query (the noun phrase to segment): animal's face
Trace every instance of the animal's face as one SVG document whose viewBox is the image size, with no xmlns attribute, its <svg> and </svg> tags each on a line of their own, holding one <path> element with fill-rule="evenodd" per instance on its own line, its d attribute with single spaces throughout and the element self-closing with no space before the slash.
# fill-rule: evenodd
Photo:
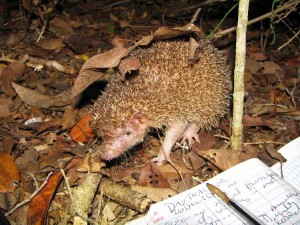
<svg viewBox="0 0 300 225">
<path fill-rule="evenodd" d="M 104 144 L 101 155 L 101 158 L 105 160 L 110 160 L 119 156 L 125 152 L 128 149 L 132 147 L 143 140 L 148 130 L 148 119 L 143 113 L 137 112 L 132 115 L 132 116 L 122 127 L 118 127 L 107 132 L 103 138 L 104 140 Z"/>
</svg>

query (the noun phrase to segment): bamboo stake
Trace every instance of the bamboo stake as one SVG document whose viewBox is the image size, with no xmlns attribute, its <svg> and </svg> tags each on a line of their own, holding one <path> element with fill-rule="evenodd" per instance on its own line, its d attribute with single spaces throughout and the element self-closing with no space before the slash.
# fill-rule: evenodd
<svg viewBox="0 0 300 225">
<path fill-rule="evenodd" d="M 235 151 L 241 151 L 243 134 L 243 126 L 242 122 L 243 114 L 244 87 L 244 70 L 245 66 L 246 44 L 246 35 L 248 16 L 249 0 L 240 0 L 239 3 L 238 21 L 237 28 L 236 51 L 235 67 L 234 74 L 234 83 L 233 106 L 233 116 L 232 127 L 231 144 L 231 148 Z"/>
</svg>

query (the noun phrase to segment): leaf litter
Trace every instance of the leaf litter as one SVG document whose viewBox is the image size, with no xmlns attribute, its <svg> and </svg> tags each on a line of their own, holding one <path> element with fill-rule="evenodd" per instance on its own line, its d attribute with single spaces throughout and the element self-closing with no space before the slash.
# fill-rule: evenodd
<svg viewBox="0 0 300 225">
<path fill-rule="evenodd" d="M 163 133 L 159 131 L 152 132 L 144 143 L 117 160 L 105 164 L 92 150 L 101 143 L 101 137 L 95 137 L 88 125 L 88 109 L 93 103 L 92 86 L 108 80 L 114 69 L 119 68 L 121 79 L 126 80 L 126 74 L 139 68 L 138 61 L 125 59 L 130 50 L 157 40 L 195 33 L 199 35 L 207 34 L 210 26 L 215 27 L 218 21 L 214 20 L 204 23 L 203 31 L 189 23 L 193 12 L 186 11 L 188 16 L 177 14 L 172 5 L 167 4 L 165 14 L 169 28 L 162 26 L 160 7 L 152 4 L 153 13 L 148 12 L 148 7 L 129 4 L 112 5 L 106 2 L 76 3 L 76 7 L 68 9 L 68 13 L 55 16 L 50 12 L 56 11 L 54 1 L 50 1 L 43 6 L 22 2 L 23 9 L 30 15 L 34 15 L 28 21 L 14 20 L 21 12 L 12 7 L 1 32 L 5 41 L 1 41 L 0 76 L 0 172 L 0 196 L 10 201 L 0 200 L 0 207 L 11 221 L 21 224 L 32 222 L 39 224 L 52 223 L 77 221 L 79 215 L 91 223 L 96 220 L 110 224 L 122 224 L 139 214 L 144 213 L 150 204 L 167 198 L 192 187 L 233 166 L 246 159 L 258 157 L 269 165 L 286 160 L 277 151 L 280 147 L 299 136 L 299 58 L 295 42 L 290 43 L 289 52 L 272 53 L 273 45 L 267 51 L 261 47 L 256 31 L 249 31 L 249 37 L 253 38 L 247 47 L 245 82 L 244 146 L 240 155 L 229 150 L 231 112 L 228 113 L 213 132 L 199 132 L 199 138 L 204 142 L 196 143 L 190 151 L 185 144 L 178 143 L 173 149 L 172 160 L 174 165 L 166 164 L 158 167 L 149 160 L 158 154 Z M 221 40 L 213 40 L 218 47 L 232 44 L 230 36 L 226 36 Z M 198 58 L 196 45 L 191 51 L 191 60 Z M 85 199 L 85 195 L 77 193 L 81 187 L 90 197 Z M 228 21 L 222 29 L 229 28 L 230 18 Z M 287 37 L 283 34 L 278 34 L 280 40 Z M 147 25 L 135 26 L 135 21 Z M 66 1 L 65 10 L 70 3 Z M 101 87 L 96 86 L 98 94 Z M 121 195 L 115 194 L 118 189 Z"/>
</svg>

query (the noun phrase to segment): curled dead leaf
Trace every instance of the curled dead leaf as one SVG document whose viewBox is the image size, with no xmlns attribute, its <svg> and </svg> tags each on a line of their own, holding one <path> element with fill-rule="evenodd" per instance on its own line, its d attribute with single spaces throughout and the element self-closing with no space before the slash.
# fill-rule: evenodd
<svg viewBox="0 0 300 225">
<path fill-rule="evenodd" d="M 131 51 L 135 48 L 141 45 L 147 45 L 153 40 L 161 40 L 182 35 L 190 33 L 195 33 L 201 35 L 201 31 L 198 27 L 190 23 L 184 26 L 172 28 L 164 27 L 160 28 L 151 35 L 146 36 L 135 42 L 133 47 L 127 48 L 120 47 L 114 48 L 107 52 L 93 56 L 93 57 L 84 63 L 75 82 L 71 92 L 71 96 L 74 97 L 81 93 L 87 87 L 94 82 L 98 80 L 103 76 L 103 72 L 94 71 L 95 69 L 104 68 L 108 69 L 109 68 L 113 68 L 119 65 L 122 58 L 126 57 L 129 53 Z"/>
<path fill-rule="evenodd" d="M 12 81 L 12 85 L 19 96 L 26 104 L 37 107 L 46 108 L 48 109 L 52 107 L 58 107 L 70 105 L 73 102 L 70 98 L 70 94 L 69 92 L 65 92 L 60 94 L 56 96 L 49 96 L 41 93 L 37 91 L 26 88 L 13 82 Z"/>
</svg>

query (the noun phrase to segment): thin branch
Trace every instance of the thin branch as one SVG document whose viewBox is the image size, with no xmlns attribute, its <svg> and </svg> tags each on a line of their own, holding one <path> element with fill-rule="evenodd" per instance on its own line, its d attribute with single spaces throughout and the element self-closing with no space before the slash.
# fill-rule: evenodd
<svg viewBox="0 0 300 225">
<path fill-rule="evenodd" d="M 288 41 L 277 49 L 279 51 L 287 45 L 300 34 L 300 28 L 296 34 L 295 33 L 293 37 L 288 40 Z"/>
<path fill-rule="evenodd" d="M 281 7 L 275 10 L 273 11 L 275 12 L 270 12 L 256 18 L 249 21 L 248 21 L 247 25 L 249 25 L 253 24 L 262 20 L 270 17 L 274 14 L 276 14 L 284 10 L 292 7 L 296 7 L 300 2 L 300 0 L 296 0 Z M 219 32 L 212 36 L 215 38 L 219 38 L 236 30 L 236 27 L 232 27 L 230 28 Z"/>
<path fill-rule="evenodd" d="M 50 172 L 47 176 L 45 180 L 42 185 L 35 190 L 29 198 L 16 205 L 16 206 L 6 213 L 5 216 L 8 216 L 16 210 L 22 206 L 26 204 L 32 200 L 33 198 L 34 197 L 39 193 L 48 182 L 49 178 L 52 174 L 52 172 Z"/>
</svg>

